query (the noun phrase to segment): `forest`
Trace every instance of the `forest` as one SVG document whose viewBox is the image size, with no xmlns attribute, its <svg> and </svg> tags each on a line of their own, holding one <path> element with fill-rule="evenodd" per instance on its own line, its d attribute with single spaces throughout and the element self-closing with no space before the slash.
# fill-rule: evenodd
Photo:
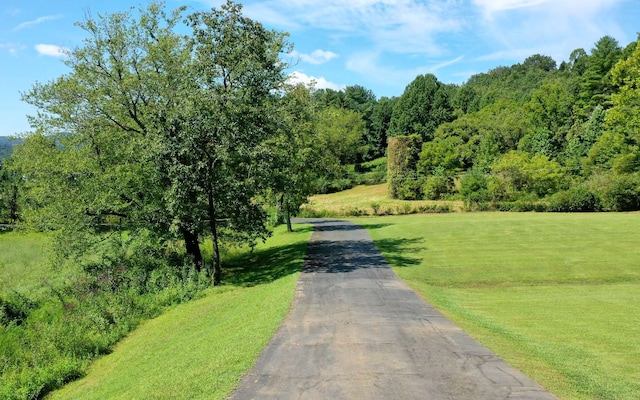
<svg viewBox="0 0 640 400">
<path fill-rule="evenodd" d="M 168 11 L 156 2 L 143 9 L 90 18 L 77 24 L 86 34 L 86 40 L 64 60 L 70 72 L 50 82 L 35 84 L 22 98 L 39 110 L 29 118 L 33 131 L 16 142 L 10 155 L 5 145 L 0 166 L 0 223 L 52 237 L 51 265 L 59 271 L 74 268 L 75 274 L 63 282 L 49 285 L 49 297 L 2 290 L 0 294 L 2 334 L 0 394 L 17 393 L 16 399 L 41 395 L 82 374 L 89 358 L 102 354 L 143 319 L 157 314 L 163 306 L 191 299 L 204 287 L 224 283 L 222 255 L 235 247 L 252 247 L 269 236 L 273 226 L 284 222 L 291 231 L 291 219 L 311 195 L 342 190 L 360 184 L 388 182 L 390 197 L 402 199 L 463 200 L 467 210 L 534 211 L 627 211 L 640 209 L 640 40 L 624 45 L 605 35 L 588 50 L 576 49 L 561 63 L 538 53 L 515 65 L 501 67 L 473 76 L 462 85 L 441 83 L 433 74 L 417 76 L 398 97 L 378 98 L 371 90 L 355 84 L 340 91 L 288 84 L 286 56 L 292 49 L 285 32 L 273 31 L 242 15 L 242 6 L 229 1 L 219 9 L 188 14 L 186 7 Z M 76 338 L 41 352 L 43 323 L 50 334 Z M 48 364 L 47 368 L 33 370 L 35 362 Z"/>
</svg>

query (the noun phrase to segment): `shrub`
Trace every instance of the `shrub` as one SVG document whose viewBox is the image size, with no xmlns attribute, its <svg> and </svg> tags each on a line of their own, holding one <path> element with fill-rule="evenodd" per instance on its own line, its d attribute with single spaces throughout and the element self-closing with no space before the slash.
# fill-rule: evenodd
<svg viewBox="0 0 640 400">
<path fill-rule="evenodd" d="M 407 200 L 418 200 L 423 198 L 423 194 L 422 190 L 423 186 L 423 180 L 414 177 L 412 178 L 407 178 L 406 180 L 396 187 L 396 194 L 398 199 Z"/>
<path fill-rule="evenodd" d="M 380 211 L 380 207 L 381 207 L 379 203 L 375 202 L 371 203 L 371 205 L 374 215 L 378 215 L 379 211 Z"/>
<path fill-rule="evenodd" d="M 563 191 L 557 192 L 549 198 L 548 207 L 548 211 L 555 212 L 584 212 L 595 211 L 597 206 L 597 201 L 596 197 L 587 186 L 580 184 Z"/>
<path fill-rule="evenodd" d="M 452 212 L 452 207 L 448 204 L 432 204 L 428 205 L 422 205 L 418 207 L 417 207 L 416 211 L 420 213 L 447 213 Z"/>
<path fill-rule="evenodd" d="M 474 203 L 486 203 L 489 199 L 488 184 L 488 180 L 485 174 L 480 169 L 472 169 L 463 176 L 460 181 L 460 194 L 462 195 L 463 199 L 468 206 Z"/>
<path fill-rule="evenodd" d="M 593 192 L 597 198 L 599 207 L 604 211 L 631 211 L 640 210 L 640 177 L 636 174 L 617 174 L 613 172 L 606 172 L 608 173 L 596 174 L 588 182 L 589 187 Z"/>
<path fill-rule="evenodd" d="M 193 265 L 169 246 L 159 246 L 150 235 L 141 232 L 128 238 L 119 238 L 105 244 L 105 253 L 96 255 L 97 261 L 85 265 L 84 271 L 55 286 L 49 286 L 50 295 L 37 303 L 17 294 L 3 295 L 0 300 L 3 327 L 0 331 L 0 398 L 15 399 L 38 398 L 83 374 L 92 358 L 105 353 L 143 319 L 158 315 L 163 307 L 195 298 L 210 282 L 205 272 L 198 272 Z"/>
<path fill-rule="evenodd" d="M 519 199 L 519 200 L 507 202 L 499 202 L 495 203 L 495 208 L 499 211 L 522 212 L 543 212 L 547 211 L 547 206 L 544 202 L 538 201 L 533 201 L 529 199 Z"/>
<path fill-rule="evenodd" d="M 9 325 L 11 323 L 18 325 L 22 324 L 27 318 L 32 310 L 38 305 L 34 301 L 19 293 L 14 291 L 0 297 L 0 325 L 5 326 Z"/>
<path fill-rule="evenodd" d="M 424 198 L 430 200 L 438 200 L 451 193 L 453 186 L 453 182 L 451 178 L 444 173 L 444 171 L 439 171 L 439 173 L 435 173 L 427 177 L 423 186 Z"/>
<path fill-rule="evenodd" d="M 399 215 L 404 215 L 411 214 L 413 209 L 412 208 L 411 204 L 406 202 L 404 203 L 398 204 L 396 207 L 396 213 Z"/>
</svg>

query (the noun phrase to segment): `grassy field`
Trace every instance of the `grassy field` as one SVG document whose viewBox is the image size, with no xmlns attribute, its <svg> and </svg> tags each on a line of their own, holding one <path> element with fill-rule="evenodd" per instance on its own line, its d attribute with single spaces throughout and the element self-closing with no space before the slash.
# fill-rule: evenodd
<svg viewBox="0 0 640 400">
<path fill-rule="evenodd" d="M 397 214 L 408 214 L 412 210 L 416 210 L 422 207 L 449 206 L 454 211 L 459 211 L 462 207 L 462 202 L 458 201 L 431 201 L 427 200 L 413 201 L 397 200 L 388 198 L 387 191 L 387 183 L 375 185 L 362 185 L 338 193 L 318 195 L 312 196 L 309 203 L 303 206 L 303 210 L 314 211 L 320 213 L 325 212 L 328 216 L 347 215 L 367 215 L 384 214 L 388 215 Z"/>
<path fill-rule="evenodd" d="M 355 221 L 368 228 L 378 247 L 400 276 L 414 289 L 481 342 L 563 399 L 625 399 L 640 398 L 640 252 L 640 213 L 598 214 L 492 213 L 455 213 L 448 214 L 362 218 Z"/>
<path fill-rule="evenodd" d="M 210 290 L 204 298 L 181 305 L 162 315 L 143 324 L 118 345 L 111 354 L 96 361 L 85 378 L 70 384 L 46 398 L 56 399 L 223 399 L 229 394 L 245 371 L 251 368 L 257 357 L 277 328 L 288 311 L 311 232 L 310 227 L 296 226 L 296 232 L 289 234 L 280 227 L 266 244 L 260 246 L 251 254 L 244 252 L 226 259 L 225 285 Z"/>
<path fill-rule="evenodd" d="M 9 231 L 0 231 L 0 292 L 7 290 L 15 290 L 21 292 L 26 292 L 41 286 L 43 282 L 56 279 L 56 272 L 48 268 L 49 242 L 45 234 L 35 233 L 25 233 Z"/>
</svg>

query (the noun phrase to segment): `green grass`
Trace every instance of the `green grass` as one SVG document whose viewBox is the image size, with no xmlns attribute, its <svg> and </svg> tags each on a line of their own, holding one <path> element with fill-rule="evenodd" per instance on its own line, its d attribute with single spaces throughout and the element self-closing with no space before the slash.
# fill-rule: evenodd
<svg viewBox="0 0 640 400">
<path fill-rule="evenodd" d="M 13 290 L 21 292 L 29 291 L 41 286 L 44 281 L 55 279 L 56 273 L 48 267 L 49 247 L 49 241 L 46 235 L 39 233 L 25 233 L 9 231 L 0 231 L 0 292 L 7 290 Z"/>
<path fill-rule="evenodd" d="M 311 232 L 311 227 L 296 226 L 296 232 L 288 234 L 280 226 L 270 240 L 252 253 L 240 253 L 226 260 L 225 285 L 210 290 L 204 298 L 178 306 L 165 314 L 144 323 L 114 348 L 113 353 L 98 360 L 91 366 L 87 376 L 50 395 L 51 399 L 220 399 L 227 397 L 244 373 L 251 368 L 260 353 L 277 328 L 288 311 Z"/>
<path fill-rule="evenodd" d="M 640 252 L 640 213 L 599 214 L 477 213 L 447 214 L 357 219 L 358 223 L 368 228 L 378 247 L 402 279 L 474 337 L 563 399 L 623 399 L 640 398 Z"/>
<path fill-rule="evenodd" d="M 441 201 L 423 200 L 413 201 L 392 199 L 388 197 L 388 187 L 386 183 L 375 185 L 362 185 L 336 193 L 316 195 L 311 197 L 309 203 L 302 207 L 303 210 L 312 210 L 316 212 L 324 212 L 328 215 L 348 215 L 355 210 L 362 210 L 364 214 L 373 215 L 375 214 L 373 207 L 374 203 L 379 207 L 378 214 L 397 214 L 402 213 L 406 214 L 410 209 L 417 209 L 422 206 L 448 205 L 455 211 L 460 211 L 463 205 L 461 201 Z"/>
</svg>

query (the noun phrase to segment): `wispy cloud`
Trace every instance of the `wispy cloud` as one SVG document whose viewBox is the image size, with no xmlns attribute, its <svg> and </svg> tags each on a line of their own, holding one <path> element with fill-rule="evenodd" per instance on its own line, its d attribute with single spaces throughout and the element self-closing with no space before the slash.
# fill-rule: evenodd
<svg viewBox="0 0 640 400">
<path fill-rule="evenodd" d="M 8 51 L 11 55 L 16 55 L 17 53 L 23 46 L 13 43 L 8 43 L 10 42 L 6 43 L 0 43 L 0 50 L 4 50 Z"/>
<path fill-rule="evenodd" d="M 268 24 L 294 31 L 309 29 L 316 29 L 331 32 L 336 40 L 358 39 L 377 49 L 397 53 L 440 54 L 442 50 L 436 36 L 442 34 L 461 30 L 464 22 L 455 11 L 461 7 L 460 2 L 455 0 L 404 0 L 400 1 L 386 0 L 327 0 L 320 2 L 313 0 L 268 0 L 245 5 L 244 9 L 247 15 Z"/>
<path fill-rule="evenodd" d="M 483 9 L 486 13 L 490 13 L 521 8 L 524 8 L 534 6 L 552 1 L 553 0 L 473 0 L 473 3 Z"/>
<path fill-rule="evenodd" d="M 632 38 L 622 38 L 622 31 L 610 16 L 611 11 L 626 0 L 565 0 L 561 1 L 549 0 L 472 0 L 483 16 L 475 29 L 484 36 L 483 41 L 491 45 L 488 53 L 478 58 L 478 60 L 507 60 L 522 59 L 537 53 L 548 55 L 559 61 L 567 58 L 572 50 L 595 42 L 604 35 L 613 35 L 622 39 L 634 39 Z"/>
<path fill-rule="evenodd" d="M 290 54 L 290 56 L 303 62 L 316 65 L 322 64 L 340 56 L 333 52 L 318 49 L 309 54 L 300 53 L 294 50 Z"/>
<path fill-rule="evenodd" d="M 36 50 L 39 54 L 47 56 L 60 57 L 64 57 L 69 51 L 69 49 L 60 46 L 48 44 L 38 44 L 34 46 Z"/>
<path fill-rule="evenodd" d="M 18 31 L 22 29 L 43 23 L 43 22 L 55 20 L 62 18 L 62 15 L 52 15 L 50 16 L 43 16 L 31 21 L 27 21 L 22 23 L 18 25 L 14 28 L 14 31 Z"/>
<path fill-rule="evenodd" d="M 301 83 L 307 85 L 313 85 L 317 89 L 331 89 L 339 91 L 344 89 L 347 85 L 334 83 L 329 81 L 323 77 L 316 77 L 308 75 L 298 71 L 295 71 L 289 75 L 288 82 L 295 85 Z"/>
</svg>

